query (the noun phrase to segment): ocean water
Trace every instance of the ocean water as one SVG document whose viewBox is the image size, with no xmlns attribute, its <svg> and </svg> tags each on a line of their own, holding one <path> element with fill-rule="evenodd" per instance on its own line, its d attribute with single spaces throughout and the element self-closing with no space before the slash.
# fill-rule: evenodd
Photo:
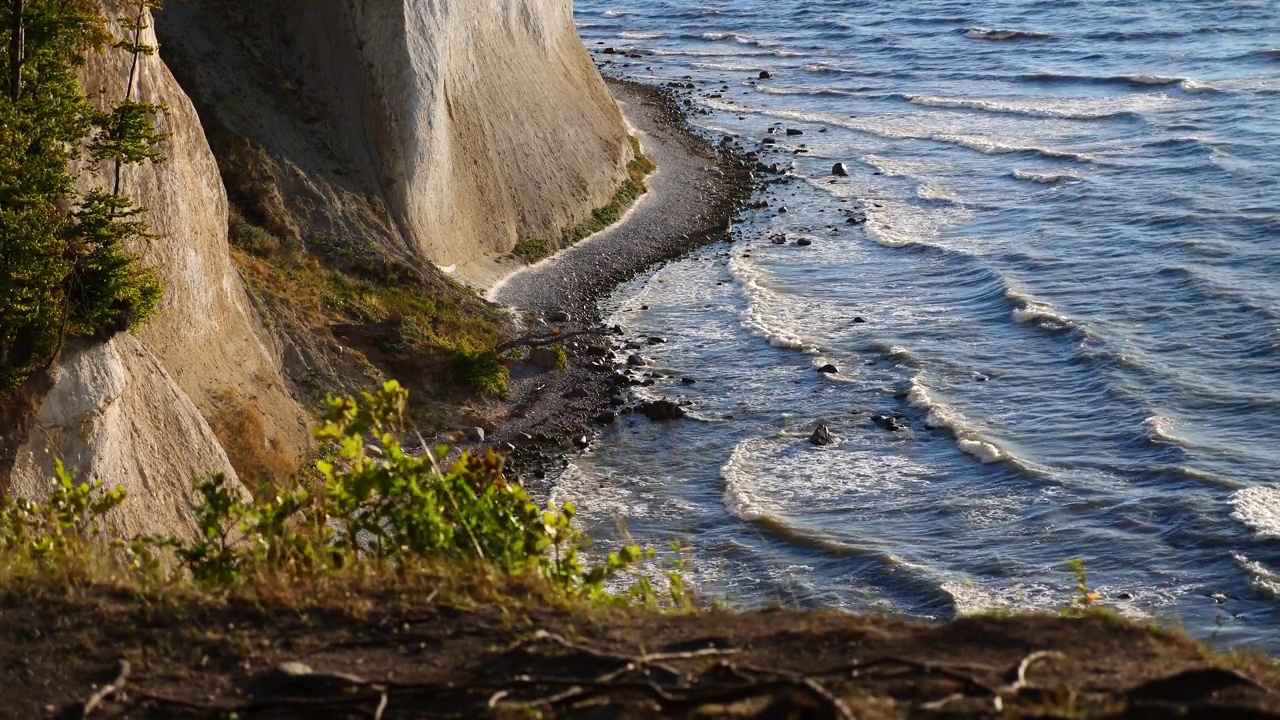
<svg viewBox="0 0 1280 720">
<path fill-rule="evenodd" d="M 732 243 L 709 248 L 622 288 L 608 305 L 612 323 L 669 340 L 644 351 L 666 378 L 643 393 L 694 402 L 693 418 L 666 426 L 632 418 L 613 428 L 557 482 L 555 498 L 577 502 L 594 534 L 626 534 L 659 549 L 676 540 L 691 546 L 689 573 L 702 592 L 745 608 L 772 603 L 941 618 L 995 608 L 1054 610 L 1070 603 L 1074 581 L 1065 563 L 1082 557 L 1102 602 L 1130 615 L 1178 618 L 1193 635 L 1280 651 L 1280 3 L 1264 0 L 1149 2 L 1134 0 L 904 0 L 888 3 L 817 0 L 577 0 L 578 31 L 609 73 L 657 83 L 687 83 L 694 123 L 714 139 L 727 134 L 792 172 L 755 199 L 771 207 L 747 212 Z M 818 422 L 829 426 L 837 442 L 819 449 L 805 440 Z M 876 415 L 896 417 L 905 428 L 890 432 Z M 831 176 L 836 162 L 847 164 L 849 177 Z"/>
</svg>

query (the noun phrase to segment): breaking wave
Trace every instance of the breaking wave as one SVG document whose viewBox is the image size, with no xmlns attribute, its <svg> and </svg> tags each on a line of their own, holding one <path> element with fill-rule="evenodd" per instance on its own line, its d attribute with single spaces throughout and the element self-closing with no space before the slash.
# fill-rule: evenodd
<svg viewBox="0 0 1280 720">
<path fill-rule="evenodd" d="M 1062 313 L 1050 303 L 1033 297 L 1015 288 L 1009 288 L 1005 290 L 1005 298 L 1013 305 L 1012 316 L 1013 320 L 1020 324 L 1028 324 L 1033 323 L 1051 331 L 1062 331 L 1077 330 L 1081 327 L 1073 320 Z"/>
<path fill-rule="evenodd" d="M 1247 573 L 1250 587 L 1260 593 L 1274 599 L 1280 599 L 1280 574 L 1272 570 L 1261 563 L 1250 559 L 1242 553 L 1232 553 L 1233 559 L 1238 567 Z"/>
<path fill-rule="evenodd" d="M 982 435 L 959 410 L 935 398 L 917 376 L 912 379 L 907 400 L 912 406 L 927 412 L 927 422 L 932 427 L 945 430 L 953 437 L 958 448 L 984 464 L 989 464 L 1013 459 L 996 444 Z"/>
<path fill-rule="evenodd" d="M 1015 169 L 1010 174 L 1014 179 L 1048 185 L 1054 185 L 1062 182 L 1077 181 L 1083 179 L 1078 175 L 1067 173 L 1036 172 L 1019 169 Z"/>
<path fill-rule="evenodd" d="M 773 47 L 777 45 L 776 42 L 757 39 L 744 34 L 732 32 L 707 32 L 695 35 L 689 35 L 681 36 L 687 39 L 694 39 L 715 42 L 719 42 L 731 40 L 739 44 L 757 47 Z"/>
<path fill-rule="evenodd" d="M 1146 429 L 1147 438 L 1153 443 L 1183 446 L 1187 444 L 1185 439 L 1176 434 L 1176 422 L 1170 418 L 1156 415 L 1145 419 L 1143 423 Z"/>
<path fill-rule="evenodd" d="M 1023 79 L 1043 83 L 1063 82 L 1067 83 L 1123 85 L 1141 87 L 1156 87 L 1173 86 L 1188 93 L 1220 92 L 1219 88 L 1191 78 L 1148 74 L 1098 75 L 1100 76 L 1047 72 L 1027 74 Z"/>
<path fill-rule="evenodd" d="M 1022 101 L 903 95 L 899 96 L 913 104 L 932 107 L 966 109 L 993 113 L 1021 115 L 1031 117 L 1094 120 L 1137 116 L 1142 108 L 1136 108 L 1116 105 L 1129 104 L 1120 99 L 1072 100 L 1051 101 L 1056 104 L 1033 103 Z"/>
<path fill-rule="evenodd" d="M 1235 509 L 1231 516 L 1252 530 L 1259 538 L 1275 539 L 1280 538 L 1280 488 L 1270 487 L 1251 487 L 1237 491 L 1231 498 L 1231 502 Z"/>
<path fill-rule="evenodd" d="M 1024 30 L 991 28 L 975 26 L 965 28 L 961 31 L 964 36 L 973 39 L 992 41 L 1031 40 L 1047 40 L 1053 38 L 1051 34 L 1045 32 Z"/>
<path fill-rule="evenodd" d="M 789 322 L 781 308 L 786 307 L 786 300 L 778 293 L 768 287 L 766 274 L 759 268 L 739 256 L 731 260 L 729 268 L 731 274 L 737 281 L 747 301 L 746 306 L 741 315 L 741 324 L 744 329 L 766 340 L 773 347 L 792 349 L 808 354 L 817 354 L 823 350 L 821 344 L 803 336 L 794 323 Z"/>
</svg>

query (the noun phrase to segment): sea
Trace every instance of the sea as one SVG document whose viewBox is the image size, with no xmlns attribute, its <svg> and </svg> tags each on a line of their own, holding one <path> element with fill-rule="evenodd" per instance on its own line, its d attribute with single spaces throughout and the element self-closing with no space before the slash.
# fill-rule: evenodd
<svg viewBox="0 0 1280 720">
<path fill-rule="evenodd" d="M 1059 611 L 1082 599 L 1072 561 L 1080 559 L 1096 603 L 1132 617 L 1172 623 L 1201 639 L 1280 652 L 1280 4 L 1271 0 L 721 0 L 576 0 L 577 30 L 605 74 L 679 88 L 695 128 L 717 143 L 727 136 L 779 170 L 735 225 L 734 238 L 670 263 L 620 289 L 604 304 L 609 323 L 667 342 L 643 346 L 658 382 L 638 393 L 692 403 L 687 420 L 658 424 L 633 416 L 610 428 L 555 482 L 554 500 L 575 503 L 588 530 L 604 547 L 626 538 L 658 550 L 661 563 L 680 565 L 701 596 L 737 607 L 833 608 L 933 621 L 990 611 Z M 818 423 L 830 428 L 832 445 L 808 442 Z"/>
</svg>

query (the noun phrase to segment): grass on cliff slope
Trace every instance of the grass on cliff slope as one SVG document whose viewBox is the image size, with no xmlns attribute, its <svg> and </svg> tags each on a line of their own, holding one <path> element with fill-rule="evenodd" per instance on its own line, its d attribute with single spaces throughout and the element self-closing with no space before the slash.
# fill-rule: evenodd
<svg viewBox="0 0 1280 720">
<path fill-rule="evenodd" d="M 558 250 L 572 245 L 617 223 L 627 211 L 648 190 L 644 179 L 657 169 L 656 165 L 644 155 L 637 137 L 629 137 L 634 153 L 634 159 L 627 165 L 628 175 L 609 203 L 593 211 L 590 219 L 579 225 L 565 230 L 557 245 L 544 238 L 533 238 L 520 241 L 513 250 L 514 255 L 531 264 L 549 256 Z"/>
<path fill-rule="evenodd" d="M 347 353 L 357 353 L 383 377 L 399 377 L 412 384 L 415 392 L 449 396 L 451 388 L 465 387 L 471 391 L 498 397 L 506 395 L 507 372 L 494 351 L 502 318 L 500 312 L 446 278 L 429 276 L 408 266 L 377 258 L 329 258 L 302 249 L 233 212 L 230 219 L 230 235 L 235 259 L 255 293 L 275 300 L 304 325 L 296 331 L 335 336 Z M 352 391 L 342 378 L 317 378 L 315 392 Z"/>
</svg>

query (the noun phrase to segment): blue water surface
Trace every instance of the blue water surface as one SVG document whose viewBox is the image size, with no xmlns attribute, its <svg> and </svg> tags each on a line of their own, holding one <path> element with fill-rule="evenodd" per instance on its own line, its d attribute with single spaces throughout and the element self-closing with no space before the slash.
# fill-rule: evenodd
<svg viewBox="0 0 1280 720">
<path fill-rule="evenodd" d="M 1280 3 L 1268 1 L 1002 0 L 800 1 L 577 0 L 578 30 L 606 73 L 654 83 L 688 83 L 694 123 L 713 138 L 730 135 L 792 173 L 758 197 L 771 207 L 748 212 L 733 244 L 710 248 L 619 290 L 609 309 L 629 331 L 670 340 L 645 351 L 667 378 L 645 393 L 695 402 L 694 418 L 666 426 L 633 419 L 610 430 L 558 483 L 556 498 L 577 501 L 596 534 L 627 533 L 653 547 L 680 539 L 691 546 L 692 575 L 703 592 L 745 607 L 777 602 L 939 618 L 994 608 L 1057 609 L 1073 597 L 1066 561 L 1081 556 L 1104 603 L 1136 616 L 1179 618 L 1193 634 L 1280 650 Z M 828 424 L 838 442 L 822 449 L 805 441 L 817 422 Z"/>
</svg>

